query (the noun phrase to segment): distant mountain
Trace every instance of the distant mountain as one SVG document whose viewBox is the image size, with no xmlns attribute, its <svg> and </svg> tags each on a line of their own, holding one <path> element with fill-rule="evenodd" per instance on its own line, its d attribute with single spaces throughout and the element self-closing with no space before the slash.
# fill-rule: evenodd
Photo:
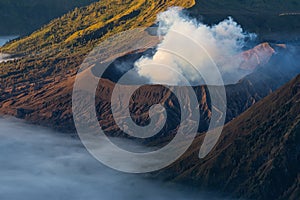
<svg viewBox="0 0 300 200">
<path fill-rule="evenodd" d="M 300 160 L 300 90 L 300 75 L 289 83 L 251 107 L 251 108 L 229 123 L 225 127 L 219 142 L 214 150 L 205 158 L 201 160 L 198 158 L 199 148 L 203 140 L 203 135 L 198 137 L 188 152 L 175 164 L 162 172 L 166 176 L 170 179 L 184 180 L 197 185 L 199 187 L 208 187 L 212 189 L 225 191 L 239 197 L 254 199 L 299 199 L 300 193 L 300 170 L 299 166 Z"/>
<path fill-rule="evenodd" d="M 300 40 L 300 2 L 296 0 L 274 0 L 270 1 L 260 0 L 197 0 L 196 4 L 193 8 L 189 9 L 193 16 L 198 18 L 206 23 L 215 24 L 221 20 L 230 16 L 234 18 L 246 31 L 254 32 L 257 33 L 261 41 L 291 41 Z"/>
<path fill-rule="evenodd" d="M 81 7 L 89 4 L 98 0 L 0 0 L 0 35 L 25 35 L 30 33 L 41 27 L 43 25 L 50 22 L 50 20 L 54 19 L 72 10 L 76 7 Z"/>
</svg>

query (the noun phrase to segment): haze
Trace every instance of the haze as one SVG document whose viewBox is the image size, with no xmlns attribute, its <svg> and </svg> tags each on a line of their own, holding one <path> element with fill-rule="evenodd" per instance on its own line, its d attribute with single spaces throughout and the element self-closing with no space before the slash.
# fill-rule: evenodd
<svg viewBox="0 0 300 200">
<path fill-rule="evenodd" d="M 214 193 L 199 193 L 184 187 L 169 183 L 163 183 L 157 180 L 150 180 L 141 176 L 125 174 L 114 171 L 102 165 L 97 161 L 91 157 L 78 140 L 71 136 L 57 133 L 38 127 L 29 125 L 15 119 L 0 118 L 0 178 L 0 199 L 12 199 L 16 200 L 25 198 L 33 200 L 38 199 L 50 200 L 55 199 L 87 199 L 91 200 L 96 199 L 106 200 L 117 199 L 126 199 L 130 200 L 139 199 L 172 199 L 176 200 L 187 199 L 218 199 Z"/>
</svg>

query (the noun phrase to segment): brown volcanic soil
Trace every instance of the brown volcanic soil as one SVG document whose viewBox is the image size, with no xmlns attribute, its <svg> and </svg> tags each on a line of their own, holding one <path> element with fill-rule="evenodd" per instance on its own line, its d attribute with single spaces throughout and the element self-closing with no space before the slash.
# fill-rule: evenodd
<svg viewBox="0 0 300 200">
<path fill-rule="evenodd" d="M 226 126 L 218 146 L 209 156 L 202 160 L 198 160 L 199 147 L 203 138 L 203 135 L 198 138 L 188 152 L 175 164 L 161 173 L 170 179 L 187 180 L 200 186 L 232 192 L 234 195 L 258 199 L 297 199 L 299 195 L 299 157 L 299 130 L 299 93 L 300 77 L 261 101 L 260 100 L 285 83 L 295 74 L 299 71 L 299 63 L 291 59 L 291 52 L 287 50 L 273 56 L 267 64 L 258 68 L 256 72 L 246 77 L 238 83 L 226 87 L 228 101 L 227 122 L 238 116 Z M 27 80 L 38 81 L 34 84 L 27 84 L 27 82 L 18 82 L 15 87 L 2 87 L 1 91 L 0 112 L 22 118 L 34 123 L 52 127 L 61 131 L 75 132 L 71 108 L 71 97 L 76 72 L 71 70 L 64 76 L 58 76 L 45 79 L 36 77 L 31 73 Z M 176 133 L 179 113 L 175 98 L 163 86 L 145 86 L 136 93 L 134 100 L 135 104 L 131 104 L 132 116 L 135 121 L 140 124 L 147 123 L 149 107 L 153 104 L 159 102 L 163 102 L 172 116 L 167 126 L 160 134 L 171 135 Z M 108 80 L 103 80 L 99 85 L 97 103 L 98 117 L 106 132 L 116 136 L 123 136 L 122 132 L 114 124 L 109 108 L 109 97 L 115 84 Z M 201 128 L 205 127 L 209 123 L 210 111 L 210 98 L 205 86 L 194 87 L 200 103 L 201 117 Z M 16 81 L 18 76 L 22 76 L 23 72 L 16 71 L 11 76 L 5 79 L 7 85 L 12 84 Z M 80 62 L 74 58 L 74 63 Z M 60 61 L 62 67 L 64 62 Z M 243 114 L 250 106 L 251 108 Z M 147 99 L 148 104 L 144 105 Z M 163 145 L 165 141 L 161 141 Z"/>
<path fill-rule="evenodd" d="M 55 73 L 55 76 L 48 76 L 44 79 L 45 72 L 30 70 L 30 67 L 26 68 L 27 73 L 23 71 L 18 71 L 18 66 L 14 71 L 12 70 L 10 76 L 2 77 L 0 90 L 1 94 L 0 111 L 3 114 L 11 115 L 28 120 L 33 123 L 51 127 L 64 132 L 74 132 L 75 130 L 72 116 L 71 105 L 72 92 L 76 71 L 69 68 L 65 71 Z M 236 84 L 226 86 L 228 102 L 227 122 L 239 115 L 261 99 L 266 96 L 291 79 L 295 74 L 299 73 L 299 66 L 297 62 L 293 63 L 290 59 L 291 53 L 289 50 L 284 50 L 273 56 L 271 60 L 265 65 L 259 66 L 256 72 L 246 77 Z M 158 102 L 165 104 L 172 115 L 173 122 L 164 131 L 163 135 L 176 130 L 176 122 L 180 120 L 180 112 L 174 96 L 167 92 L 165 87 L 161 86 L 147 86 L 140 89 L 134 100 L 135 103 L 131 105 L 132 115 L 135 120 L 142 123 L 147 123 L 148 117 L 148 111 L 151 105 Z M 114 83 L 108 80 L 103 80 L 102 84 L 99 84 L 98 103 L 96 106 L 98 109 L 100 123 L 104 125 L 112 135 L 122 135 L 118 128 L 114 126 L 112 118 L 110 114 L 109 103 L 110 99 L 108 98 L 113 90 Z M 201 116 L 201 122 L 199 132 L 205 131 L 208 127 L 211 112 L 210 97 L 205 86 L 194 87 L 200 104 Z M 69 65 L 80 65 L 81 58 L 72 57 L 68 59 L 55 60 L 42 64 L 51 66 L 53 64 L 63 67 L 69 59 L 74 62 Z M 284 68 L 286 62 L 290 62 L 289 68 Z M 56 71 L 60 67 L 56 67 Z M 147 99 L 147 104 L 144 103 Z"/>
<path fill-rule="evenodd" d="M 159 174 L 166 176 L 170 179 L 183 180 L 194 183 L 199 187 L 206 187 L 230 192 L 235 196 L 253 199 L 299 199 L 300 191 L 300 169 L 299 167 L 300 161 L 300 78 L 300 75 L 289 83 L 253 106 L 248 110 L 226 125 L 219 141 L 214 150 L 205 158 L 201 160 L 198 158 L 199 148 L 203 140 L 203 135 L 199 136 L 187 153 L 172 166 L 164 170 Z"/>
</svg>

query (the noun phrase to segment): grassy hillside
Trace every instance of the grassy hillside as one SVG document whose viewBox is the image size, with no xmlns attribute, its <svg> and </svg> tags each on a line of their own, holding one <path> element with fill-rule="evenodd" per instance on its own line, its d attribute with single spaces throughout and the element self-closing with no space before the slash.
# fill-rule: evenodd
<svg viewBox="0 0 300 200">
<path fill-rule="evenodd" d="M 53 21 L 32 34 L 17 41 L 11 43 L 0 49 L 2 51 L 9 53 L 24 53 L 28 54 L 48 50 L 62 51 L 66 49 L 80 48 L 80 52 L 88 52 L 83 49 L 88 50 L 95 44 L 104 38 L 115 33 L 137 27 L 142 26 L 146 27 L 154 23 L 157 13 L 162 11 L 171 6 L 175 6 L 190 7 L 195 4 L 193 0 L 184 1 L 184 0 L 177 1 L 167 0 L 162 0 L 158 1 L 154 0 L 115 0 L 113 1 L 101 1 L 82 8 L 77 8 L 73 11 Z"/>
<path fill-rule="evenodd" d="M 82 7 L 98 0 L 0 0 L 0 35 L 24 35 L 32 32 L 43 25 L 47 23 L 51 20 L 60 16 L 77 7 Z"/>
</svg>

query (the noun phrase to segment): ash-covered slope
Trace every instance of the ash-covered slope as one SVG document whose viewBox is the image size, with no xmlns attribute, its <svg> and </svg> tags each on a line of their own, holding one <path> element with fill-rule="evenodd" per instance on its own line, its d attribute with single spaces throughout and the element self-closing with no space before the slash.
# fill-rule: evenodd
<svg viewBox="0 0 300 200">
<path fill-rule="evenodd" d="M 177 6 L 190 7 L 194 5 L 195 1 L 119 1 L 113 2 L 101 1 L 73 11 L 53 21 L 31 35 L 9 43 L 0 49 L 0 51 L 15 54 L 22 59 L 0 64 L 0 113 L 15 116 L 64 131 L 74 131 L 71 107 L 71 98 L 73 85 L 78 68 L 88 52 L 100 42 L 112 35 L 122 31 L 141 26 L 148 26 L 154 23 L 157 14 L 171 6 Z M 266 53 L 262 58 L 255 49 L 245 52 L 246 62 L 242 65 L 243 69 L 252 69 L 257 67 L 262 70 L 262 66 L 268 66 L 265 71 L 261 71 L 244 79 L 238 84 L 227 87 L 229 107 L 227 121 L 237 116 L 256 102 L 288 81 L 296 74 L 297 69 L 296 64 L 292 64 L 290 69 L 285 71 L 282 67 L 287 65 L 281 61 L 280 55 L 276 55 L 279 62 L 268 63 L 269 56 L 273 53 L 266 43 L 259 49 Z M 198 87 L 198 97 L 201 102 L 204 131 L 208 123 L 210 110 L 209 97 L 205 89 Z M 135 36 L 129 35 L 124 39 L 130 41 L 136 40 Z M 114 48 L 111 48 L 108 54 L 114 55 Z M 153 38 L 152 46 L 157 45 L 157 40 Z M 274 72 L 274 80 L 268 69 Z"/>
<path fill-rule="evenodd" d="M 203 135 L 198 137 L 190 149 L 177 163 L 165 170 L 163 174 L 171 178 L 192 182 L 199 187 L 207 187 L 228 192 L 236 196 L 253 199 L 298 199 L 300 195 L 300 183 L 299 185 L 300 170 L 299 166 L 300 160 L 300 78 L 298 75 L 295 79 L 253 106 L 248 110 L 226 125 L 224 129 L 221 137 L 215 149 L 205 158 L 201 160 L 198 158 L 199 148 L 203 139 Z"/>
<path fill-rule="evenodd" d="M 37 81 L 33 79 L 34 83 L 22 81 L 2 89 L 0 107 L 0 113 L 16 116 L 35 123 L 52 127 L 62 131 L 75 131 L 73 122 L 71 106 L 73 84 L 75 79 L 75 72 L 64 76 L 50 77 L 44 80 Z M 228 101 L 227 122 L 236 117 L 260 100 L 287 82 L 300 72 L 299 64 L 295 60 L 295 53 L 289 48 L 282 49 L 276 54 L 274 54 L 268 63 L 264 65 L 258 65 L 256 71 L 236 84 L 226 86 L 227 97 Z M 180 121 L 180 110 L 176 100 L 163 86 L 153 86 L 149 85 L 141 88 L 135 97 L 134 102 L 131 106 L 132 116 L 135 116 L 135 120 L 141 124 L 147 123 L 148 117 L 148 111 L 151 105 L 159 102 L 165 104 L 172 116 L 167 126 L 162 133 L 164 136 L 176 131 L 178 121 Z M 108 80 L 103 80 L 99 86 L 97 106 L 99 121 L 111 135 L 124 135 L 114 123 L 110 108 L 110 97 L 114 87 L 114 83 Z M 199 132 L 205 131 L 209 123 L 211 112 L 210 97 L 208 92 L 206 86 L 197 86 L 195 90 L 199 101 L 201 113 L 201 122 Z M 4 77 L 8 82 L 3 84 L 9 84 L 9 81 L 16 81 L 11 77 L 20 77 L 23 71 L 15 71 L 10 76 Z M 136 60 L 139 57 L 133 56 Z"/>
</svg>

